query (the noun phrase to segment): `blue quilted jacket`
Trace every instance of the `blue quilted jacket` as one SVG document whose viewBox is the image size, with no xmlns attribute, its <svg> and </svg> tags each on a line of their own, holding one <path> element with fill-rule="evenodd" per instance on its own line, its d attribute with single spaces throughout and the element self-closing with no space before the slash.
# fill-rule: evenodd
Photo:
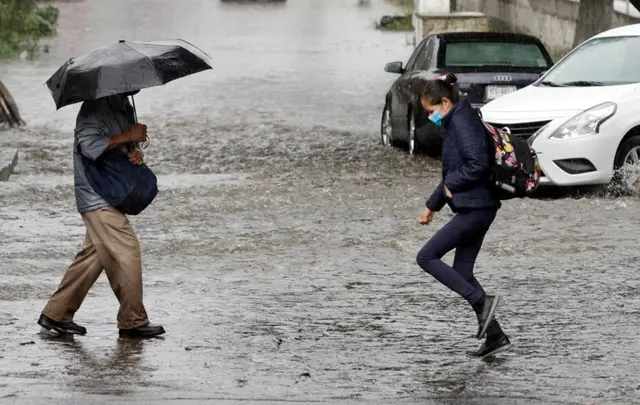
<svg viewBox="0 0 640 405">
<path fill-rule="evenodd" d="M 467 100 L 461 100 L 443 118 L 443 123 L 446 133 L 443 143 L 442 156 L 442 180 L 425 204 L 431 211 L 439 211 L 447 203 L 454 212 L 460 209 L 473 209 L 500 208 L 501 204 L 492 194 L 487 181 L 491 168 L 490 141 L 484 130 L 483 125 L 477 113 Z M 447 198 L 444 191 L 445 184 L 452 194 L 452 198 Z"/>
</svg>

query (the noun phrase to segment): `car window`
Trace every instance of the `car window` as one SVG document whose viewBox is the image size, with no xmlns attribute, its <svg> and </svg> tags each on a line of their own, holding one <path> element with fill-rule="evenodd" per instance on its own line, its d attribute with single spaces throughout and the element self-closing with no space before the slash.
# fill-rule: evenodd
<svg viewBox="0 0 640 405">
<path fill-rule="evenodd" d="M 640 82 L 640 37 L 633 36 L 629 37 L 618 37 L 596 38 L 584 43 L 552 68 L 545 77 L 543 81 L 561 84 L 575 82 L 593 82 L 605 85 L 627 84 Z"/>
<path fill-rule="evenodd" d="M 417 46 L 413 54 L 412 54 L 405 67 L 406 70 L 409 71 L 413 70 L 416 60 L 423 50 L 427 41 L 428 40 L 424 40 Z"/>
<path fill-rule="evenodd" d="M 416 61 L 414 70 L 427 70 L 431 68 L 433 59 L 433 55 L 436 42 L 434 38 L 430 38 L 426 44 L 424 50 L 420 54 Z"/>
<path fill-rule="evenodd" d="M 457 42 L 447 43 L 444 50 L 445 55 L 444 60 L 445 67 L 472 67 L 495 66 L 503 66 L 537 68 L 544 68 L 548 67 L 548 62 L 538 44 L 509 42 L 471 42 Z"/>
</svg>

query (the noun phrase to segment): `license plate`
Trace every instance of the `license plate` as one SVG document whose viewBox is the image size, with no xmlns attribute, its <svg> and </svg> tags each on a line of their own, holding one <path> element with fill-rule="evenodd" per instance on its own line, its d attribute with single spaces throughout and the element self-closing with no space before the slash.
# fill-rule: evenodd
<svg viewBox="0 0 640 405">
<path fill-rule="evenodd" d="M 491 85 L 487 85 L 485 91 L 485 97 L 487 101 L 495 99 L 508 94 L 517 90 L 517 86 L 509 86 Z"/>
</svg>

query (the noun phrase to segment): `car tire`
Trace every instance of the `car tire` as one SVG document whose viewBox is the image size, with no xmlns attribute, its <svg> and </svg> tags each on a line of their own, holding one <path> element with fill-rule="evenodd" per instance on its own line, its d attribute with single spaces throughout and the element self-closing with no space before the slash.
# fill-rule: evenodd
<svg viewBox="0 0 640 405">
<path fill-rule="evenodd" d="M 613 183 L 617 186 L 621 186 L 627 190 L 636 189 L 640 186 L 640 135 L 634 135 L 627 139 L 619 146 L 614 163 L 614 172 Z"/>
<path fill-rule="evenodd" d="M 386 147 L 390 147 L 396 145 L 393 137 L 393 128 L 391 122 L 391 108 L 388 102 L 386 102 L 382 112 L 380 132 L 381 134 L 381 144 Z"/>
<path fill-rule="evenodd" d="M 408 140 L 408 151 L 409 155 L 415 155 L 418 149 L 418 145 L 416 137 L 416 124 L 415 115 L 411 110 L 409 111 L 408 128 L 409 135 Z"/>
</svg>

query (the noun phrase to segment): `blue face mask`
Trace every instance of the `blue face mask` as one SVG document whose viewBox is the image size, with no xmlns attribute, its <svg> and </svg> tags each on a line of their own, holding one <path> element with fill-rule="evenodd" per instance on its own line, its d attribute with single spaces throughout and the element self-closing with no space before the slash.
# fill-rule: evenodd
<svg viewBox="0 0 640 405">
<path fill-rule="evenodd" d="M 430 115 L 429 116 L 429 120 L 438 126 L 443 126 L 441 113 L 437 110 Z"/>
</svg>

